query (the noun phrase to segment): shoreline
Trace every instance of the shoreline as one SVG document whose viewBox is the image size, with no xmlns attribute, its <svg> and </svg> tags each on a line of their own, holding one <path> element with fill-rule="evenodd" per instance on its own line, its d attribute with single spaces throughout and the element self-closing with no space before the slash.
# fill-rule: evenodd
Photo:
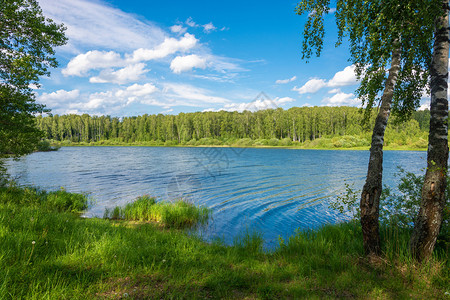
<svg viewBox="0 0 450 300">
<path fill-rule="evenodd" d="M 67 144 L 59 143 L 51 143 L 61 147 L 153 147 L 182 148 L 238 148 L 247 149 L 251 148 L 260 149 L 281 149 L 304 150 L 324 150 L 328 151 L 332 150 L 343 151 L 366 151 L 370 150 L 370 146 L 341 147 L 335 147 L 331 148 L 323 147 L 304 147 L 295 145 L 293 146 L 281 146 L 259 145 L 249 145 L 245 146 L 237 145 L 160 145 L 144 144 L 122 143 L 117 143 L 113 144 L 103 143 L 93 142 L 95 143 L 65 143 Z M 424 152 L 427 151 L 427 148 L 420 148 L 405 146 L 384 146 L 383 149 L 385 151 L 420 151 Z"/>
</svg>

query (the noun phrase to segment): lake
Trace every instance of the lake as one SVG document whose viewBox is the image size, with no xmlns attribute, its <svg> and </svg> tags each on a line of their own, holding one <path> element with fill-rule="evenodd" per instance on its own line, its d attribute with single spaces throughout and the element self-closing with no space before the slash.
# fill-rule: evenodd
<svg viewBox="0 0 450 300">
<path fill-rule="evenodd" d="M 235 237 L 248 230 L 257 231 L 263 235 L 266 248 L 277 244 L 279 235 L 286 239 L 298 229 L 314 228 L 326 223 L 333 223 L 349 218 L 328 208 L 329 202 L 345 189 L 345 183 L 361 189 L 364 183 L 369 156 L 369 151 L 360 151 L 235 148 L 127 147 L 63 147 L 59 151 L 34 153 L 15 161 L 7 162 L 9 172 L 20 184 L 37 186 L 47 190 L 56 190 L 62 187 L 71 192 L 86 192 L 96 201 L 85 217 L 102 217 L 105 209 L 126 204 L 141 195 L 148 194 L 164 200 L 185 199 L 199 205 L 205 205 L 213 210 L 212 222 L 199 232 L 205 239 L 222 238 L 225 243 L 232 243 Z M 394 188 L 400 180 L 395 175 L 398 165 L 410 172 L 420 174 L 426 166 L 426 152 L 412 151 L 384 151 L 384 183 Z"/>
</svg>

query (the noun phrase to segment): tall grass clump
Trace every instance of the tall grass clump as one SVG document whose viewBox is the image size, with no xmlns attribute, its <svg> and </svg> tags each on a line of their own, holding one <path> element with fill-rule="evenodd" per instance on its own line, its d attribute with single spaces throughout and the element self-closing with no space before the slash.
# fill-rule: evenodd
<svg viewBox="0 0 450 300">
<path fill-rule="evenodd" d="M 165 227 L 181 229 L 184 228 L 192 227 L 199 224 L 204 224 L 207 222 L 210 215 L 210 210 L 205 207 L 199 207 L 185 201 L 180 200 L 175 202 L 156 202 L 156 198 L 145 195 L 140 197 L 139 197 L 133 202 L 129 203 L 124 207 L 116 207 L 111 210 L 105 210 L 104 218 L 121 219 L 131 221 L 151 221 L 159 223 Z"/>
<path fill-rule="evenodd" d="M 50 191 L 52 192 L 43 191 L 33 187 L 19 187 L 11 182 L 6 186 L 0 187 L 0 203 L 7 205 L 19 205 L 35 207 L 39 207 L 60 212 L 67 212 L 80 213 L 87 209 L 90 203 L 90 201 L 86 195 L 75 193 L 69 193 L 63 188 L 58 191 Z"/>
</svg>

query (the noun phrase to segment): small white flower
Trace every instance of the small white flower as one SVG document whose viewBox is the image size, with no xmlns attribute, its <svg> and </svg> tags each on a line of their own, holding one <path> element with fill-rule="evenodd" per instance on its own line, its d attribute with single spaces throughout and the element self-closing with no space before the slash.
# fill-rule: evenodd
<svg viewBox="0 0 450 300">
<path fill-rule="evenodd" d="M 32 245 L 35 245 L 36 242 L 34 241 L 32 241 Z"/>
<path fill-rule="evenodd" d="M 163 259 L 162 262 L 165 263 L 166 261 L 167 260 Z"/>
</svg>

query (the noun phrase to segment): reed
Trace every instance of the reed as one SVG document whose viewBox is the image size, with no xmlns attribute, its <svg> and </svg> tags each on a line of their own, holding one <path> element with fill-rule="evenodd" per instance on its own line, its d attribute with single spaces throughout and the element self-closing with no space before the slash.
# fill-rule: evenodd
<svg viewBox="0 0 450 300">
<path fill-rule="evenodd" d="M 185 201 L 180 200 L 175 202 L 156 202 L 156 199 L 147 195 L 139 197 L 133 202 L 129 203 L 124 207 L 115 207 L 114 209 L 105 211 L 104 217 L 111 219 L 120 219 L 130 221 L 149 221 L 156 222 L 167 228 L 175 228 L 179 229 L 192 227 L 198 225 L 202 225 L 206 223 L 210 215 L 210 210 L 204 207 L 199 207 Z"/>
</svg>

